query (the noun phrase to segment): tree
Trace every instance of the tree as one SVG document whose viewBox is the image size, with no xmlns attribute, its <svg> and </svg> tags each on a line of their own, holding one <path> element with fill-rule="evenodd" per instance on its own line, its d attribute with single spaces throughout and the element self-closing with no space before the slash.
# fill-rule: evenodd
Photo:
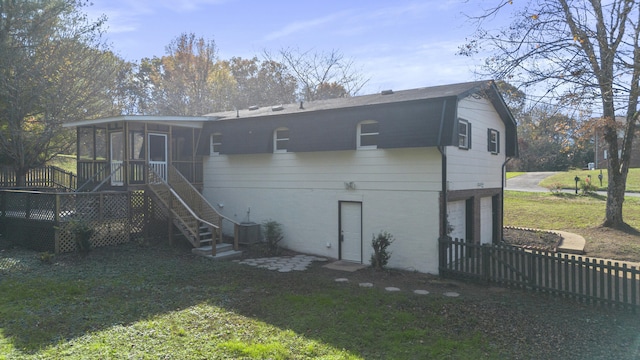
<svg viewBox="0 0 640 360">
<path fill-rule="evenodd" d="M 20 186 L 28 169 L 42 165 L 59 153 L 68 151 L 74 142 L 72 131 L 61 128 L 63 122 L 116 114 L 119 110 L 115 100 L 116 74 L 124 63 L 111 53 L 101 40 L 103 19 L 89 23 L 81 10 L 85 3 L 71 0 L 31 1 L 27 0 L 0 1 L 0 149 L 3 155 L 3 161 L 15 169 Z"/>
<path fill-rule="evenodd" d="M 246 59 L 234 57 L 226 62 L 233 76 L 236 86 L 233 103 L 236 109 L 247 108 L 254 105 L 261 106 L 268 106 L 278 104 L 295 102 L 296 80 L 292 75 L 288 73 L 286 67 L 279 63 L 269 60 L 265 60 L 260 63 L 257 57 Z"/>
<path fill-rule="evenodd" d="M 591 106 L 601 114 L 600 126 L 609 150 L 607 203 L 603 225 L 607 227 L 626 228 L 622 213 L 632 142 L 638 116 L 638 101 L 640 94 L 640 0 L 611 0 L 604 3 L 599 0 L 580 1 L 564 0 L 538 0 L 521 7 L 512 0 L 495 0 L 493 7 L 475 19 L 479 26 L 473 38 L 460 49 L 462 54 L 471 55 L 486 51 L 493 54 L 486 59 L 485 70 L 491 75 L 526 87 L 537 85 L 546 99 L 552 100 L 563 106 Z M 510 26 L 496 30 L 484 29 L 484 23 L 510 8 L 513 9 L 513 21 Z M 624 138 L 620 143 L 617 136 L 616 115 L 624 117 Z"/>
<path fill-rule="evenodd" d="M 323 53 L 287 48 L 279 51 L 277 60 L 269 53 L 265 51 L 265 59 L 283 64 L 296 79 L 298 83 L 299 99 L 309 101 L 337 97 L 352 96 L 357 94 L 368 81 L 355 67 L 353 60 L 345 58 L 343 54 L 335 50 L 328 53 Z"/>
</svg>

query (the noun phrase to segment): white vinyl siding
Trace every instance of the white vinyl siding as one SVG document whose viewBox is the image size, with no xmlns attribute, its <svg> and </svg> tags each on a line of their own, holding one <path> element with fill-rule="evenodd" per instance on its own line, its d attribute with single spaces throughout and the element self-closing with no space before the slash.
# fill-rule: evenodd
<svg viewBox="0 0 640 360">
<path fill-rule="evenodd" d="M 488 152 L 488 142 L 487 129 L 494 129 L 500 133 L 505 133 L 505 127 L 496 111 L 488 100 L 481 98 L 468 97 L 461 100 L 458 107 L 458 114 L 460 118 L 468 120 L 473 129 L 471 142 L 473 146 L 468 150 L 463 150 L 455 146 L 447 147 L 446 151 L 447 161 L 447 177 L 449 189 L 454 190 L 492 188 L 500 188 L 502 184 L 502 167 L 506 159 L 503 151 L 496 155 Z"/>
<path fill-rule="evenodd" d="M 247 220 L 247 210 L 251 209 L 251 221 L 259 223 L 269 218 L 282 223 L 285 236 L 282 245 L 293 250 L 334 258 L 338 258 L 338 201 L 362 201 L 363 221 L 363 261 L 367 263 L 371 255 L 371 236 L 381 231 L 388 231 L 397 239 L 390 248 L 393 253 L 389 266 L 433 273 L 438 271 L 439 202 L 441 186 L 441 154 L 434 148 L 409 148 L 374 151 L 343 151 L 300 153 L 241 155 L 222 155 L 204 159 L 204 194 L 211 203 L 224 203 L 223 215 L 240 222 Z M 355 189 L 347 187 L 353 182 Z"/>
</svg>

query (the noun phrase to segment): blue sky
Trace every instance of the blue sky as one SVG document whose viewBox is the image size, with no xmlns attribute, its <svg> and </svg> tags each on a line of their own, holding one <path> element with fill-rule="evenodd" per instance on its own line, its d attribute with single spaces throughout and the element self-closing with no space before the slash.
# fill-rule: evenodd
<svg viewBox="0 0 640 360">
<path fill-rule="evenodd" d="M 249 58 L 256 55 L 260 58 L 264 50 L 275 52 L 282 48 L 296 48 L 321 52 L 337 50 L 352 60 L 370 80 L 360 94 L 366 94 L 388 89 L 398 90 L 475 80 L 473 73 L 474 65 L 471 59 L 455 55 L 457 49 L 474 30 L 463 14 L 478 12 L 478 5 L 461 0 L 338 1 L 334 0 L 310 1 L 186 0 L 92 0 L 94 5 L 86 9 L 91 18 L 104 13 L 108 18 L 106 36 L 114 51 L 127 60 L 138 61 L 144 57 L 163 56 L 168 42 L 185 32 L 215 40 L 221 60 L 235 56 Z"/>
</svg>

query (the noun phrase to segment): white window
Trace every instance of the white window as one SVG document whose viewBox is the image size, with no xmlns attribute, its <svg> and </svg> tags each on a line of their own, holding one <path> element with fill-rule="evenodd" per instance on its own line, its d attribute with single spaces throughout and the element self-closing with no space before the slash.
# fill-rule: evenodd
<svg viewBox="0 0 640 360">
<path fill-rule="evenodd" d="M 498 131 L 494 129 L 488 129 L 488 151 L 492 153 L 493 154 L 498 154 L 500 151 L 500 135 Z"/>
<path fill-rule="evenodd" d="M 471 125 L 467 120 L 458 119 L 458 147 L 461 149 L 471 149 Z"/>
<path fill-rule="evenodd" d="M 357 149 L 377 149 L 378 141 L 379 129 L 379 125 L 377 121 L 370 120 L 366 120 L 359 123 L 357 129 Z"/>
<path fill-rule="evenodd" d="M 289 128 L 279 128 L 274 131 L 274 153 L 282 153 L 287 152 L 289 139 Z"/>
<path fill-rule="evenodd" d="M 222 134 L 220 133 L 215 133 L 211 135 L 210 144 L 210 154 L 211 156 L 218 155 L 220 154 L 220 150 L 222 143 Z"/>
</svg>

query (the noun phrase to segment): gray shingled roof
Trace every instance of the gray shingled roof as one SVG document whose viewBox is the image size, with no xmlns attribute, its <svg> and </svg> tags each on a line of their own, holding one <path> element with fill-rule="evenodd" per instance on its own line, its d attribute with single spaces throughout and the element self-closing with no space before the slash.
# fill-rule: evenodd
<svg viewBox="0 0 640 360">
<path fill-rule="evenodd" d="M 460 98 L 484 88 L 489 88 L 493 82 L 489 80 L 481 81 L 463 83 L 396 91 L 389 94 L 377 93 L 377 94 L 322 100 L 302 103 L 302 110 L 299 103 L 289 104 L 274 104 L 274 106 L 262 107 L 254 110 L 244 109 L 206 114 L 205 116 L 215 118 L 218 120 L 226 120 L 274 115 L 291 114 L 303 112 L 355 107 L 379 104 L 419 100 L 434 99 L 448 97 L 456 97 Z"/>
</svg>

